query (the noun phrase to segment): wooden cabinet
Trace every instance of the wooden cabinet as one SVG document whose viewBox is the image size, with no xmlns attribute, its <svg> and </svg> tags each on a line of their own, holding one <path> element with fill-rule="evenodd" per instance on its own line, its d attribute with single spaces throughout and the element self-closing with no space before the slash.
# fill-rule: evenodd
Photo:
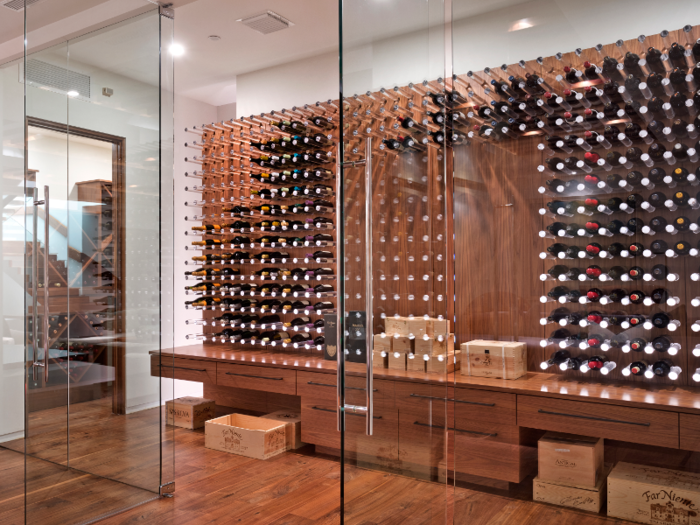
<svg viewBox="0 0 700 525">
<path fill-rule="evenodd" d="M 216 385 L 217 377 L 216 371 L 217 367 L 217 363 L 213 361 L 178 358 L 173 358 L 166 355 L 162 356 L 162 367 L 161 364 L 161 357 L 156 354 L 151 355 L 151 375 L 183 380 L 207 383 Z"/>
<path fill-rule="evenodd" d="M 448 424 L 449 440 L 447 465 L 460 473 L 518 483 L 536 468 L 537 449 L 525 439 L 530 433 L 516 425 L 516 395 L 473 389 L 454 388 L 449 390 L 448 411 Z"/>
<path fill-rule="evenodd" d="M 700 415 L 680 414 L 680 450 L 700 451 Z"/>
<path fill-rule="evenodd" d="M 523 395 L 518 395 L 517 414 L 517 422 L 519 426 L 562 432 L 672 448 L 679 448 L 679 414 L 666 411 L 634 408 L 591 402 L 582 402 Z"/>
<path fill-rule="evenodd" d="M 217 363 L 217 385 L 229 386 L 239 388 L 251 390 L 259 390 L 284 394 L 296 395 L 296 370 L 280 368 L 263 367 L 222 363 Z"/>
<path fill-rule="evenodd" d="M 375 409 L 372 436 L 366 436 L 366 415 L 347 413 L 345 417 L 346 430 L 345 441 L 345 450 L 358 459 L 376 463 L 373 459 L 397 461 L 398 457 L 398 415 L 396 410 L 392 409 Z M 337 429 L 337 415 L 335 404 L 326 403 L 322 401 L 313 401 L 303 397 L 301 414 L 302 420 L 302 441 L 320 446 L 339 450 L 341 446 L 340 433 Z"/>
<path fill-rule="evenodd" d="M 337 398 L 337 374 L 332 374 L 313 372 L 299 371 L 297 376 L 298 386 L 297 394 L 303 398 L 316 399 L 335 402 Z M 346 385 L 345 392 L 345 400 L 347 404 L 362 406 L 366 406 L 366 378 L 359 376 L 347 376 L 345 380 Z M 374 408 L 394 408 L 394 381 L 375 379 L 373 385 Z"/>
</svg>

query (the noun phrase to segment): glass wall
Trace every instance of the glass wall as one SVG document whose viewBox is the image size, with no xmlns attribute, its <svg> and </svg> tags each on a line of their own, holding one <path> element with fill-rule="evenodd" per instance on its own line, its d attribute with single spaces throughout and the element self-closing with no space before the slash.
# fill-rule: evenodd
<svg viewBox="0 0 700 525">
<path fill-rule="evenodd" d="M 696 479 L 698 358 L 696 328 L 698 232 L 697 193 L 697 44 L 700 9 L 692 2 L 653 3 L 648 2 L 513 2 L 481 3 L 455 0 L 451 4 L 452 87 L 465 103 L 447 108 L 455 132 L 466 140 L 452 144 L 454 175 L 455 334 L 461 353 L 461 370 L 454 375 L 455 399 L 466 396 L 476 404 L 454 409 L 455 442 L 451 476 L 454 484 L 454 523 L 515 521 L 544 523 L 581 522 L 596 514 L 635 521 L 658 520 L 658 508 L 626 490 L 624 480 L 635 479 L 651 490 L 668 490 L 669 478 Z M 664 500 L 673 515 L 685 515 L 690 509 Z M 531 507 L 531 500 L 553 504 Z"/>
<path fill-rule="evenodd" d="M 346 523 L 381 522 L 389 519 L 410 520 L 420 511 L 421 523 L 445 522 L 448 498 L 446 482 L 449 400 L 453 397 L 447 380 L 454 366 L 451 260 L 447 217 L 449 213 L 446 152 L 446 123 L 442 109 L 445 103 L 445 16 L 443 2 L 403 2 L 399 11 L 396 4 L 365 1 L 342 4 L 342 44 L 343 148 L 342 199 L 344 251 L 343 291 L 344 355 L 344 517 Z M 365 486 L 382 479 L 382 487 L 368 495 Z"/>
<path fill-rule="evenodd" d="M 172 59 L 160 46 L 172 43 L 172 14 L 147 4 L 122 10 L 97 7 L 82 19 L 72 5 L 54 3 L 18 10 L 17 18 L 26 24 L 26 48 L 17 59 L 3 54 L 3 171 L 20 189 L 13 198 L 8 185 L 3 219 L 4 285 L 4 380 L 9 388 L 2 398 L 2 410 L 9 412 L 12 428 L 3 429 L 2 452 L 10 457 L 21 457 L 12 490 L 25 486 L 25 506 L 15 505 L 14 523 L 83 523 L 142 503 L 170 490 L 174 475 L 172 429 L 167 429 L 160 405 L 173 394 L 161 388 L 160 377 L 150 375 L 153 367 L 168 366 L 150 354 L 172 344 L 172 308 L 161 297 L 172 297 L 172 120 L 173 116 Z M 12 344 L 19 345 L 13 359 Z M 13 295 L 12 282 L 19 286 Z"/>
</svg>

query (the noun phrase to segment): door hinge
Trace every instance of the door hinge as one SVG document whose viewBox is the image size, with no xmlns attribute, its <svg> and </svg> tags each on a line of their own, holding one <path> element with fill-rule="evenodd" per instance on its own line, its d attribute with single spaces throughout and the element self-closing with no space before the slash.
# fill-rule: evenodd
<svg viewBox="0 0 700 525">
<path fill-rule="evenodd" d="M 172 498 L 174 494 L 175 488 L 175 482 L 173 481 L 160 486 L 159 489 L 159 493 L 161 497 L 167 497 Z"/>
</svg>

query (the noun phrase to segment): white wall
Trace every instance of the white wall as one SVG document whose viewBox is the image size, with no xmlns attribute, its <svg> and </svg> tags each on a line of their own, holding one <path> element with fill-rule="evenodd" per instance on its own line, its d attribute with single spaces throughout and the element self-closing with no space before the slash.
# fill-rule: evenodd
<svg viewBox="0 0 700 525">
<path fill-rule="evenodd" d="M 330 99 L 337 99 L 339 91 L 338 52 L 333 52 L 237 76 L 237 113 L 239 117 L 303 105 Z"/>
<path fill-rule="evenodd" d="M 216 120 L 220 122 L 237 118 L 237 105 L 234 101 L 234 103 L 223 105 L 217 107 L 217 116 Z"/>
<path fill-rule="evenodd" d="M 184 249 L 192 240 L 184 235 L 196 223 L 185 221 L 184 217 L 198 212 L 193 208 L 186 208 L 182 205 L 186 200 L 190 200 L 197 195 L 183 191 L 186 186 L 199 182 L 195 179 L 189 179 L 184 176 L 184 172 L 192 172 L 198 165 L 184 162 L 184 158 L 192 155 L 196 150 L 184 148 L 184 143 L 197 139 L 196 135 L 184 131 L 185 127 L 221 120 L 217 114 L 217 107 L 182 96 L 175 95 L 175 148 L 174 191 L 175 213 L 174 233 L 175 245 L 174 270 L 174 346 L 185 346 L 192 343 L 185 339 L 185 334 L 201 332 L 201 329 L 189 327 L 184 324 L 186 319 L 201 317 L 201 313 L 198 314 L 184 308 L 184 302 L 192 298 L 185 295 L 184 287 L 192 282 L 184 280 L 185 263 L 193 254 Z M 174 380 L 174 386 L 171 380 L 163 379 L 163 397 L 165 398 L 174 392 L 174 397 L 189 396 L 203 396 L 203 388 L 201 383 Z"/>
</svg>

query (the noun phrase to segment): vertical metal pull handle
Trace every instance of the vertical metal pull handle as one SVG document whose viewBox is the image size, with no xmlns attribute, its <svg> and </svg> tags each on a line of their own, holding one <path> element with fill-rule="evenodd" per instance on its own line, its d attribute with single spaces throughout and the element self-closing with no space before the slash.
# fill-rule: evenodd
<svg viewBox="0 0 700 525">
<path fill-rule="evenodd" d="M 366 435 L 371 436 L 373 432 L 373 351 L 373 286 L 372 253 L 373 234 L 372 223 L 372 150 L 372 138 L 368 136 L 366 140 L 365 163 L 365 185 L 366 189 L 365 204 L 365 222 L 366 252 L 365 291 L 367 312 L 366 317 L 366 402 L 367 409 L 366 416 Z"/>
<path fill-rule="evenodd" d="M 44 367 L 44 381 L 48 383 L 49 375 L 49 271 L 49 218 L 50 214 L 49 199 L 49 185 L 44 185 L 44 201 L 38 201 L 38 189 L 34 187 L 33 198 L 34 209 L 33 222 L 33 239 L 32 243 L 33 255 L 32 270 L 33 316 L 32 320 L 33 326 L 32 334 L 33 338 L 33 379 L 37 380 L 37 367 Z M 42 363 L 38 358 L 38 318 L 37 314 L 38 306 L 38 285 L 37 281 L 38 275 L 38 218 L 37 209 L 39 205 L 44 205 L 44 231 L 45 237 L 43 279 L 44 284 L 43 327 L 43 336 L 44 358 Z"/>
<path fill-rule="evenodd" d="M 44 271 L 44 337 L 43 341 L 44 345 L 44 380 L 48 383 L 49 375 L 49 286 L 49 236 L 50 218 L 49 195 L 49 185 L 44 185 L 45 217 L 44 223 L 45 235 Z"/>
<path fill-rule="evenodd" d="M 343 156 L 342 137 L 338 141 L 336 157 L 336 208 L 336 217 L 337 233 L 336 231 L 338 289 L 337 300 L 336 338 L 337 376 L 337 401 L 336 405 L 337 413 L 337 429 L 340 433 L 343 428 L 342 424 L 344 400 L 343 383 L 342 379 L 344 358 L 343 324 L 344 312 L 344 277 L 345 273 L 344 256 L 344 224 L 342 190 L 342 160 Z"/>
<path fill-rule="evenodd" d="M 37 367 L 39 366 L 38 357 L 38 317 L 37 313 L 38 307 L 38 237 L 38 188 L 33 188 L 32 200 L 34 205 L 32 218 L 33 224 L 32 235 L 33 233 L 32 244 L 32 273 L 31 277 L 32 281 L 32 349 L 33 353 L 32 366 L 32 373 L 34 382 L 38 380 Z"/>
</svg>

